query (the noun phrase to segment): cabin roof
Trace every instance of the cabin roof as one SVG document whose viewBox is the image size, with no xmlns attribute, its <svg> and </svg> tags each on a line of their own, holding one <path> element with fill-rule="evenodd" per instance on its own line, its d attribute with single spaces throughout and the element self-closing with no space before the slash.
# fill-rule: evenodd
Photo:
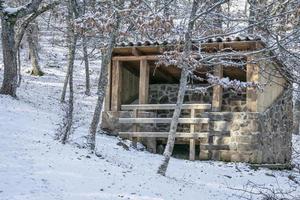
<svg viewBox="0 0 300 200">
<path fill-rule="evenodd" d="M 143 41 L 139 41 L 131 42 L 133 41 L 127 42 L 123 42 L 117 43 L 116 48 L 121 47 L 131 47 L 150 46 L 160 46 L 169 45 L 184 44 L 184 40 L 179 40 L 173 39 L 175 40 L 165 40 L 161 41 L 157 40 L 155 41 L 147 40 Z M 242 42 L 257 41 L 261 41 L 261 38 L 259 37 L 243 36 L 238 36 L 234 37 L 221 37 L 209 38 L 202 40 L 192 40 L 192 43 L 195 44 L 207 44 L 211 43 L 228 42 Z"/>
<path fill-rule="evenodd" d="M 248 36 L 244 37 L 240 36 L 234 37 L 228 37 L 224 38 L 218 37 L 214 38 L 210 38 L 203 40 L 192 40 L 192 51 L 200 51 L 210 53 L 216 53 L 220 51 L 252 51 L 257 50 L 263 48 L 264 44 L 261 39 L 262 38 L 256 37 L 255 38 Z M 154 55 L 158 55 L 162 54 L 162 52 L 171 50 L 175 48 L 183 48 L 184 40 L 172 40 L 156 41 L 144 40 L 146 41 L 128 42 L 123 42 L 117 43 L 113 51 L 113 56 L 128 56 L 132 55 L 137 56 Z"/>
<path fill-rule="evenodd" d="M 113 59 L 116 60 L 134 61 L 135 60 L 145 59 L 150 61 L 153 60 L 157 60 L 157 55 L 161 55 L 165 51 L 171 50 L 178 46 L 182 47 L 184 43 L 184 40 L 170 40 L 156 41 L 144 40 L 146 41 L 128 42 L 123 42 L 117 43 L 113 51 Z M 246 52 L 253 51 L 265 48 L 265 44 L 260 37 L 242 36 L 237 36 L 233 37 L 216 37 L 214 38 L 210 37 L 204 40 L 192 40 L 192 51 L 200 51 L 208 53 L 217 53 L 221 51 L 237 51 L 241 52 L 244 51 Z M 279 72 L 289 81 L 291 76 L 290 72 L 286 71 L 286 68 L 283 63 L 279 61 L 275 56 L 271 59 L 273 63 L 279 67 Z M 272 52 L 269 53 L 272 54 Z"/>
</svg>

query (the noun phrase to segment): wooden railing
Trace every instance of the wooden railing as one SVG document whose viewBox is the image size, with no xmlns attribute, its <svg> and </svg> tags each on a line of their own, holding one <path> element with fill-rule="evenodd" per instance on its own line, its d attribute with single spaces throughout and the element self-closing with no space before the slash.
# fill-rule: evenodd
<svg viewBox="0 0 300 200">
<path fill-rule="evenodd" d="M 175 104 L 137 104 L 135 105 L 131 104 L 129 105 L 122 105 L 120 110 L 127 111 L 133 111 L 133 118 L 119 118 L 119 123 L 128 124 L 133 124 L 133 132 L 118 132 L 121 137 L 137 138 L 141 137 L 148 138 L 167 138 L 169 133 L 167 132 L 139 132 L 136 124 L 163 124 L 167 123 L 168 124 L 172 122 L 172 118 L 142 118 L 138 117 L 138 111 L 163 110 L 174 110 L 176 106 Z M 195 151 L 196 139 L 203 137 L 208 137 L 210 133 L 208 132 L 195 132 L 195 124 L 209 124 L 209 118 L 203 118 L 195 117 L 195 110 L 203 111 L 211 109 L 211 104 L 183 104 L 182 110 L 190 110 L 191 115 L 190 118 L 179 118 L 179 124 L 190 124 L 190 132 L 177 132 L 176 135 L 177 138 L 190 138 L 190 160 L 195 160 Z"/>
</svg>

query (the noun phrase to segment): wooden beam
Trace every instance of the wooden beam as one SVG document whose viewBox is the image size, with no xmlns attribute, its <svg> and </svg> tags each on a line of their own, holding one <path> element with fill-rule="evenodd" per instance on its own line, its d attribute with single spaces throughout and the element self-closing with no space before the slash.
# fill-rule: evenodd
<svg viewBox="0 0 300 200">
<path fill-rule="evenodd" d="M 155 124 L 171 123 L 172 119 L 173 118 L 119 118 L 119 123 L 124 123 L 128 124 L 132 123 L 133 124 L 137 123 L 144 124 L 154 123 Z M 181 124 L 192 124 L 205 123 L 209 123 L 209 118 L 179 118 L 179 121 L 177 121 Z"/>
<path fill-rule="evenodd" d="M 189 156 L 189 160 L 195 160 L 195 145 L 196 141 L 193 137 L 193 139 L 190 139 L 190 143 L 189 147 L 190 149 Z M 192 124 L 190 126 L 190 132 L 192 135 L 195 131 L 195 126 L 196 125 Z M 191 109 L 191 118 L 194 118 L 195 116 L 195 109 Z"/>
<path fill-rule="evenodd" d="M 148 103 L 149 85 L 149 78 L 150 68 L 148 63 L 147 60 L 141 60 L 140 63 L 140 69 L 139 86 L 139 104 L 146 104 Z"/>
<path fill-rule="evenodd" d="M 106 90 L 105 101 L 105 105 L 104 110 L 106 111 L 110 111 L 111 109 L 111 73 L 112 75 L 111 71 L 111 67 L 112 69 L 111 64 L 112 64 L 110 61 L 107 67 L 108 67 L 107 80 L 108 78 L 107 82 L 108 81 Z"/>
<path fill-rule="evenodd" d="M 154 60 L 154 61 L 159 59 L 158 56 L 159 55 L 150 55 L 146 56 L 115 56 L 111 59 L 113 60 L 126 61 L 132 61 L 147 60 Z"/>
<path fill-rule="evenodd" d="M 217 85 L 213 87 L 213 91 L 212 104 L 212 111 L 218 112 L 221 111 L 222 103 L 222 99 L 223 91 L 222 86 L 218 85 Z M 214 76 L 221 78 L 223 77 L 223 67 L 221 66 L 216 66 L 214 70 Z"/>
<path fill-rule="evenodd" d="M 253 63 L 254 59 L 251 55 L 247 59 L 247 67 L 246 65 L 247 71 L 247 82 L 258 82 L 259 76 L 259 68 L 257 64 Z M 256 90 L 254 88 L 248 87 L 247 89 L 246 96 L 246 100 L 247 110 L 250 112 L 257 112 L 257 99 L 258 95 Z"/>
<path fill-rule="evenodd" d="M 112 87 L 111 104 L 111 110 L 114 111 L 119 111 L 121 107 L 121 95 L 122 77 L 122 71 L 121 62 L 117 60 L 113 60 L 112 71 Z"/>
<path fill-rule="evenodd" d="M 135 137 L 152 138 L 168 138 L 169 132 L 119 132 L 119 135 L 122 137 Z M 206 132 L 190 133 L 186 132 L 177 132 L 176 134 L 176 138 L 204 138 L 208 136 L 209 134 L 210 133 Z"/>
<path fill-rule="evenodd" d="M 176 105 L 177 104 L 142 104 L 144 105 L 136 104 L 131 104 L 127 105 L 122 105 L 121 108 L 123 110 L 132 110 L 136 109 L 141 110 L 171 110 L 175 109 Z M 211 104 L 183 104 L 182 107 L 182 109 L 189 109 L 202 110 L 206 110 L 211 109 Z"/>
<path fill-rule="evenodd" d="M 177 132 L 176 135 L 177 138 L 206 138 L 209 136 L 216 135 L 214 136 L 229 136 L 230 132 L 228 131 L 227 130 L 226 135 L 224 135 L 224 131 L 212 131 L 208 132 L 196 132 L 192 133 L 188 132 Z M 169 134 L 169 132 L 119 132 L 119 135 L 123 137 L 129 137 L 127 138 L 134 137 L 153 138 L 167 138 Z"/>
<path fill-rule="evenodd" d="M 133 56 L 141 56 L 144 54 L 136 47 L 134 47 L 133 46 L 132 51 Z"/>
</svg>

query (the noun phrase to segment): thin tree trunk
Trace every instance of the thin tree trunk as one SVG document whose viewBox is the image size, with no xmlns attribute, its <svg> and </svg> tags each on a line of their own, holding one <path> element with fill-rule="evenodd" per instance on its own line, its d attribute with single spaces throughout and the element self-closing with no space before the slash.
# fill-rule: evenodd
<svg viewBox="0 0 300 200">
<path fill-rule="evenodd" d="M 86 85 L 86 89 L 85 94 L 89 96 L 90 94 L 90 83 L 89 66 L 89 61 L 87 49 L 87 40 L 84 32 L 82 36 L 83 48 L 83 52 L 85 67 L 86 82 L 85 87 Z"/>
<path fill-rule="evenodd" d="M 36 24 L 30 24 L 27 28 L 27 42 L 28 40 L 30 58 L 32 65 L 32 67 L 30 71 L 30 74 L 36 76 L 43 76 L 44 74 L 44 73 L 41 69 L 39 63 L 38 51 L 37 49 L 38 47 L 37 42 L 38 42 L 35 38 L 37 34 L 38 28 Z"/>
<path fill-rule="evenodd" d="M 20 47 L 18 47 L 17 50 L 17 63 L 18 73 L 17 71 L 18 75 L 18 87 L 22 86 L 21 85 L 22 78 L 21 69 L 21 60 L 20 51 Z"/>
<path fill-rule="evenodd" d="M 82 39 L 83 52 L 85 67 L 86 82 L 85 87 L 86 85 L 86 89 L 85 94 L 89 96 L 90 94 L 90 83 L 89 66 L 89 61 L 87 47 L 86 29 L 84 26 L 83 30 Z M 83 0 L 83 15 L 85 15 L 86 11 L 86 2 L 87 1 Z"/>
<path fill-rule="evenodd" d="M 254 34 L 254 28 L 255 30 L 254 26 L 253 26 L 256 20 L 256 17 L 255 8 L 257 4 L 257 0 L 249 0 L 249 25 L 248 34 Z"/>
<path fill-rule="evenodd" d="M 182 71 L 181 72 L 180 84 L 178 94 L 176 106 L 174 111 L 169 133 L 167 144 L 163 155 L 164 157 L 162 163 L 159 167 L 157 173 L 162 175 L 165 176 L 171 156 L 173 152 L 175 142 L 175 138 L 178 125 L 178 120 L 180 116 L 182 106 L 186 89 L 187 83 L 188 74 L 189 72 L 187 68 L 187 65 L 183 59 L 181 63 L 180 63 Z M 194 27 L 195 21 L 194 19 L 199 6 L 200 0 L 194 0 L 191 12 L 187 31 L 185 35 L 185 45 L 183 54 L 183 58 L 188 58 L 191 50 L 191 35 Z"/>
<path fill-rule="evenodd" d="M 68 84 L 69 82 L 69 78 L 70 70 L 68 67 L 66 74 L 63 87 L 62 93 L 60 101 L 61 103 L 65 102 L 66 93 Z"/>
<path fill-rule="evenodd" d="M 16 91 L 18 83 L 17 61 L 17 51 L 15 47 L 15 31 L 14 29 L 16 20 L 14 17 L 4 16 L 6 15 L 1 15 L 1 22 L 2 28 L 1 32 L 2 38 L 3 58 L 4 66 L 4 77 L 0 93 L 1 94 L 9 95 L 13 97 L 16 97 Z"/>
<path fill-rule="evenodd" d="M 98 86 L 97 93 L 98 97 L 92 121 L 90 126 L 89 133 L 87 141 L 89 148 L 93 153 L 95 149 L 96 137 L 96 133 L 99 123 L 105 95 L 108 82 L 108 64 L 109 64 L 111 60 L 112 52 L 116 42 L 116 38 L 118 37 L 119 33 L 120 24 L 121 20 L 121 16 L 117 12 L 115 22 L 116 22 L 110 36 L 110 39 L 108 47 L 106 52 L 102 60 L 100 76 L 98 80 Z M 124 4 L 124 0 L 120 0 L 120 7 L 123 8 Z"/>
<path fill-rule="evenodd" d="M 77 35 L 75 32 L 73 10 L 73 0 L 68 0 L 68 14 L 67 19 L 68 27 L 68 31 L 69 37 L 68 35 L 68 40 L 69 48 L 68 46 L 69 51 L 68 56 L 68 70 L 69 74 L 67 75 L 69 82 L 68 80 L 69 86 L 69 92 L 68 107 L 66 112 L 65 121 L 61 138 L 61 142 L 64 144 L 66 143 L 70 135 L 73 122 L 74 98 L 73 93 L 74 95 L 73 86 L 73 72 L 75 55 L 77 39 Z"/>
</svg>

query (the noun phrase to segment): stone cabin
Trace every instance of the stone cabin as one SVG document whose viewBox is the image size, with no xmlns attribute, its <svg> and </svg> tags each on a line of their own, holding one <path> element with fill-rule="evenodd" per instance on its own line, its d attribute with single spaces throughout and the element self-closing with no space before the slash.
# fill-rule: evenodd
<svg viewBox="0 0 300 200">
<path fill-rule="evenodd" d="M 215 86 L 205 93 L 199 93 L 187 91 L 185 97 L 176 137 L 175 149 L 177 145 L 185 145 L 189 159 L 233 161 L 246 162 L 260 164 L 289 164 L 291 158 L 292 118 L 292 99 L 291 84 L 282 74 L 282 65 L 276 61 L 268 61 L 261 59 L 257 62 L 250 62 L 258 59 L 263 54 L 257 54 L 245 57 L 240 57 L 232 62 L 246 61 L 243 67 L 219 66 L 213 66 L 208 70 L 212 70 L 215 75 L 237 80 L 261 83 L 264 87 L 264 91 L 259 91 L 249 88 L 239 92 Z M 112 60 L 108 68 L 108 85 L 105 100 L 105 107 L 102 113 L 101 127 L 115 135 L 145 144 L 148 150 L 154 153 L 162 151 L 167 140 L 169 128 L 177 97 L 180 75 L 180 69 L 175 66 L 171 67 L 156 67 L 155 63 L 163 52 L 172 49 L 174 42 L 147 42 L 119 44 L 114 48 Z M 220 38 L 207 40 L 201 44 L 201 51 L 208 53 L 215 53 L 225 50 L 235 52 L 239 51 L 250 52 L 263 48 L 264 44 L 260 39 L 254 39 L 237 37 L 233 38 Z M 208 84 L 204 82 L 194 81 L 189 83 L 189 87 L 200 87 Z M 195 71 L 195 73 L 204 74 L 204 73 Z"/>
</svg>

